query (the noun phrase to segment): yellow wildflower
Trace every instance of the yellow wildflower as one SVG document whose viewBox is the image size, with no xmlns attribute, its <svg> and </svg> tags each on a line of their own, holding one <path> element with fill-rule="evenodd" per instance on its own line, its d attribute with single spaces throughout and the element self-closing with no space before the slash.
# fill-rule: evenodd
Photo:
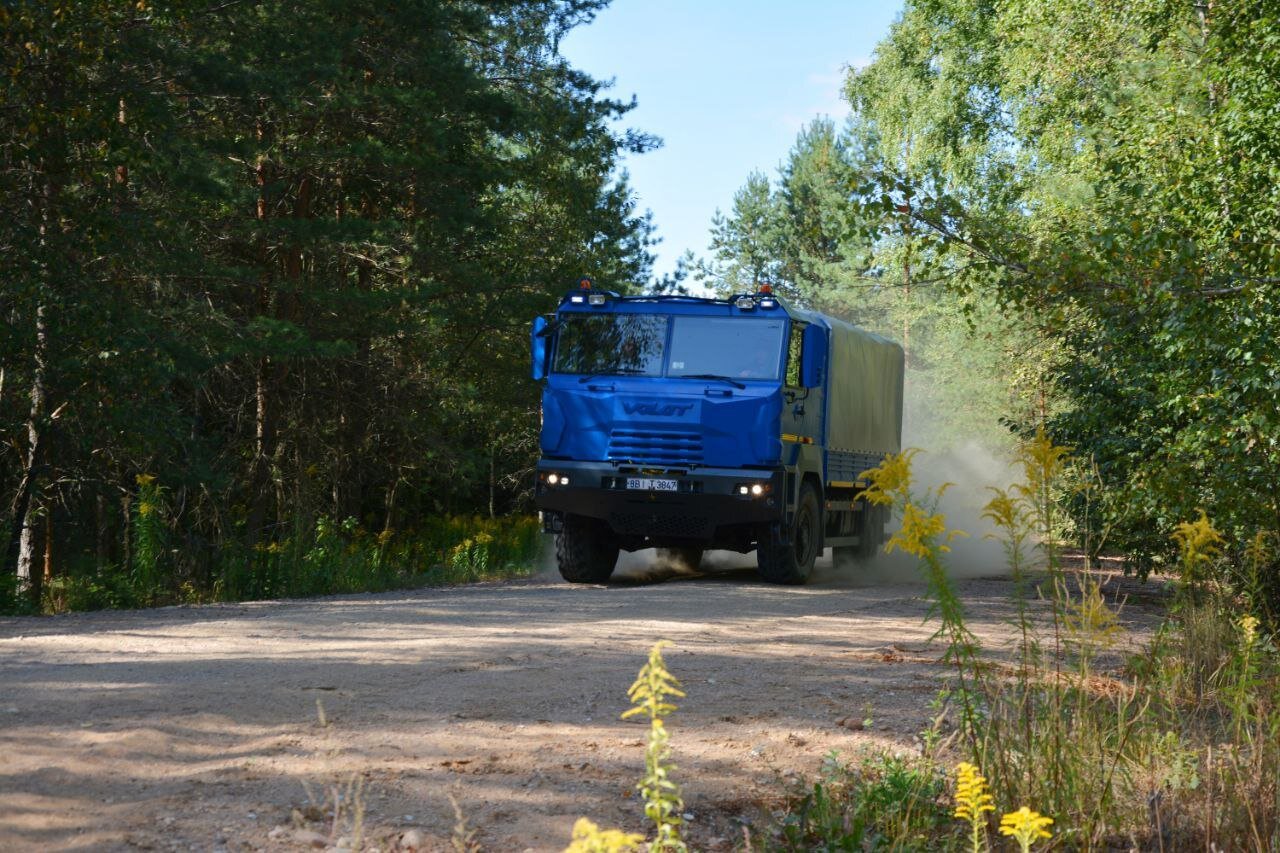
<svg viewBox="0 0 1280 853">
<path fill-rule="evenodd" d="M 578 819 L 573 828 L 573 840 L 563 853 L 629 853 L 638 849 L 645 839 L 642 835 L 625 833 L 616 829 L 601 830 L 595 823 L 584 817 Z"/>
<path fill-rule="evenodd" d="M 1046 828 L 1054 823 L 1053 819 L 1042 815 L 1023 805 L 1018 811 L 1005 814 L 1002 818 L 999 830 L 1002 835 L 1013 837 L 1019 844 L 1023 853 L 1028 853 L 1031 845 L 1037 839 L 1051 837 L 1051 832 Z"/>
<path fill-rule="evenodd" d="M 1204 510 L 1200 508 L 1198 520 L 1191 522 L 1183 522 L 1177 525 L 1173 536 L 1180 549 L 1184 565 L 1192 569 L 1198 564 L 1212 561 L 1220 552 L 1220 547 L 1224 541 L 1220 533 L 1213 526 Z"/>
<path fill-rule="evenodd" d="M 887 455 L 879 466 L 864 472 L 863 476 L 870 484 L 862 494 L 862 498 L 872 504 L 885 505 L 892 505 L 897 496 L 909 494 L 911 484 L 911 460 L 919 451 L 913 447 L 900 453 Z"/>
<path fill-rule="evenodd" d="M 981 836 L 985 822 L 984 813 L 994 811 L 993 799 L 988 788 L 987 781 L 980 773 L 976 766 L 967 762 L 961 762 L 956 769 L 957 775 L 954 816 L 959 819 L 969 821 L 971 828 L 971 849 L 976 853 L 982 849 Z"/>
<path fill-rule="evenodd" d="M 1006 490 L 995 487 L 989 487 L 996 495 L 985 505 L 982 517 L 991 521 L 997 526 L 1011 531 L 1021 525 L 1022 515 L 1020 507 L 1011 495 Z"/>
<path fill-rule="evenodd" d="M 135 479 L 138 486 L 143 487 L 149 486 L 155 481 L 156 477 L 153 475 L 144 473 L 136 476 Z"/>
<path fill-rule="evenodd" d="M 994 807 L 986 779 L 980 773 L 976 766 L 967 762 L 961 762 L 956 769 L 957 779 L 955 800 L 956 806 L 954 814 L 956 818 L 972 821 L 976 817 L 980 817 L 982 812 L 994 811 Z"/>
<path fill-rule="evenodd" d="M 1055 445 L 1043 427 L 1038 427 L 1034 438 L 1023 443 L 1018 449 L 1018 459 L 1024 470 L 1025 484 L 1019 489 L 1029 496 L 1039 495 L 1043 496 L 1060 477 L 1071 447 Z"/>
<path fill-rule="evenodd" d="M 1122 631 L 1117 614 L 1107 604 L 1102 594 L 1100 583 L 1087 577 L 1083 582 L 1078 601 L 1068 597 L 1064 622 L 1069 638 L 1083 649 L 1100 648 L 1109 648 Z"/>
<path fill-rule="evenodd" d="M 929 513 L 913 503 L 907 503 L 904 508 L 901 528 L 893 534 L 886 546 L 886 553 L 898 548 L 922 559 L 926 558 L 930 552 L 929 541 L 945 531 L 945 517 L 941 514 Z"/>
<path fill-rule="evenodd" d="M 155 508 L 151 502 L 145 501 L 140 501 L 138 505 L 138 515 L 145 518 L 153 513 Z"/>
<path fill-rule="evenodd" d="M 1242 634 L 1243 644 L 1246 648 L 1252 647 L 1256 641 L 1257 637 L 1257 628 L 1259 624 L 1258 618 L 1252 615 L 1246 615 L 1240 619 L 1239 623 Z"/>
</svg>

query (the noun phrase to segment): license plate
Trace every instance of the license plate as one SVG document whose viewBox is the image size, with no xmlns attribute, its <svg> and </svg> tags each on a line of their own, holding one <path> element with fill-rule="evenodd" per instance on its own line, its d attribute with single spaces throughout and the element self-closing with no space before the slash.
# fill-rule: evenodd
<svg viewBox="0 0 1280 853">
<path fill-rule="evenodd" d="M 677 481 L 673 479 L 633 478 L 627 478 L 627 490 L 669 491 L 673 492 L 677 490 Z"/>
</svg>

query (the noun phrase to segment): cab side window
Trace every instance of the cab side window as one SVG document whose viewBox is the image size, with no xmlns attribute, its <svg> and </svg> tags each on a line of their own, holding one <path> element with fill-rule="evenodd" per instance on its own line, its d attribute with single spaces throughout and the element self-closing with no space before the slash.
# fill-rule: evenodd
<svg viewBox="0 0 1280 853">
<path fill-rule="evenodd" d="M 800 376 L 803 335 L 805 324 L 792 322 L 789 334 L 785 381 L 787 387 L 796 388 L 800 387 Z"/>
</svg>

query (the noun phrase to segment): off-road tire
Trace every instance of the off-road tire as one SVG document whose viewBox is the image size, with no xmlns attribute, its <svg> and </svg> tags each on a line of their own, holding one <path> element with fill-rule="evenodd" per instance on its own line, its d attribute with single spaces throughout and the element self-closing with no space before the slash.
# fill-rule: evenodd
<svg viewBox="0 0 1280 853">
<path fill-rule="evenodd" d="M 761 578 L 770 583 L 792 585 L 805 584 L 812 572 L 818 554 L 822 528 L 821 506 L 814 486 L 809 481 L 802 484 L 791 528 L 785 542 L 762 541 L 757 548 L 758 571 Z"/>
<path fill-rule="evenodd" d="M 565 580 L 571 583 L 604 583 L 610 578 L 619 557 L 619 545 L 616 537 L 606 523 L 600 520 L 569 514 L 565 514 L 562 529 L 555 537 L 555 550 L 558 569 Z"/>
<path fill-rule="evenodd" d="M 884 537 L 884 530 L 887 521 L 888 507 L 868 504 L 863 510 L 859 533 L 860 540 L 858 545 L 833 548 L 833 557 L 837 567 L 848 562 L 867 562 L 875 558 L 880 552 Z"/>
<path fill-rule="evenodd" d="M 695 571 L 699 568 L 705 549 L 697 547 L 680 547 L 676 548 L 661 548 L 657 550 L 660 560 L 675 562 L 686 568 Z"/>
</svg>

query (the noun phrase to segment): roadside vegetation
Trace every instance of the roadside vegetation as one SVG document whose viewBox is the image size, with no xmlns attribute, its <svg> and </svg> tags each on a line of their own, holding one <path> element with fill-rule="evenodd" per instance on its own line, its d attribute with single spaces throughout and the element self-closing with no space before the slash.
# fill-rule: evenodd
<svg viewBox="0 0 1280 853">
<path fill-rule="evenodd" d="M 537 517 L 515 515 L 497 518 L 466 516 L 428 518 L 415 530 L 369 532 L 352 517 L 338 523 L 322 515 L 311 529 L 298 531 L 295 536 L 256 545 L 252 550 L 230 546 L 200 562 L 192 559 L 192 553 L 167 546 L 165 522 L 151 517 L 164 511 L 162 503 L 139 502 L 140 514 L 134 519 L 133 534 L 138 545 L 127 571 L 110 565 L 101 568 L 88 559 L 73 563 L 44 584 L 38 612 L 53 613 L 88 610 L 287 598 L 413 588 L 530 576 L 538 570 L 543 535 Z M 37 612 L 35 604 L 10 588 L 12 612 Z"/>
<path fill-rule="evenodd" d="M 1179 555 L 1171 612 L 1147 648 L 1115 665 L 1099 666 L 1119 639 L 1118 603 L 1106 601 L 1095 572 L 1064 568 L 1057 536 L 1053 496 L 1067 485 L 1066 453 L 1041 435 L 1022 448 L 1023 481 L 1007 492 L 996 490 L 987 511 L 1002 530 L 1014 583 L 1010 609 L 1020 641 L 1008 654 L 984 650 L 965 626 L 963 609 L 945 573 L 947 522 L 913 486 L 908 455 L 889 460 L 872 474 L 871 500 L 892 503 L 905 520 L 889 545 L 916 553 L 928 582 L 945 660 L 953 666 L 949 685 L 939 697 L 939 713 L 914 756 L 866 756 L 846 764 L 832 757 L 811 790 L 799 794 L 766 849 L 984 849 L 996 849 L 999 831 L 1017 837 L 1022 848 L 1044 837 L 1070 849 L 1276 849 L 1280 841 L 1280 659 L 1273 632 L 1254 614 L 1261 602 L 1232 586 L 1233 567 L 1220 550 L 1221 537 L 1205 514 L 1179 525 L 1172 539 Z"/>
</svg>

